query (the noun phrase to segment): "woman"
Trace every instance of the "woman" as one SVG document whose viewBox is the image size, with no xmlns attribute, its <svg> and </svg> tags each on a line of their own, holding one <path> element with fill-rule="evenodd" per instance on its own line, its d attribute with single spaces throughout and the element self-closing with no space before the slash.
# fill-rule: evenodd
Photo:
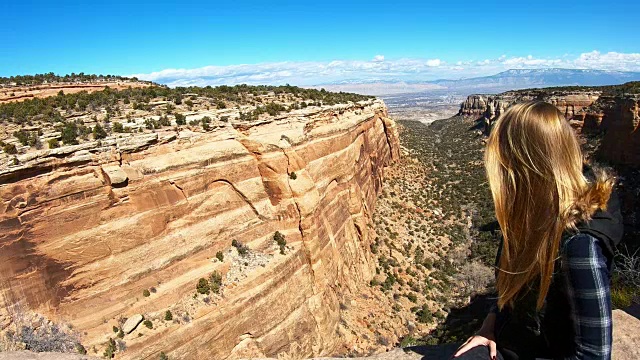
<svg viewBox="0 0 640 360">
<path fill-rule="evenodd" d="M 583 156 L 575 133 L 561 113 L 551 104 L 536 101 L 511 106 L 496 122 L 489 137 L 485 155 L 485 164 L 496 213 L 503 237 L 496 262 L 497 304 L 487 316 L 479 332 L 460 347 L 454 357 L 466 359 L 533 359 L 538 358 L 607 359 L 611 357 L 612 330 L 609 285 L 613 248 L 623 234 L 616 197 L 612 195 L 613 179 L 604 172 L 583 166 Z"/>
</svg>

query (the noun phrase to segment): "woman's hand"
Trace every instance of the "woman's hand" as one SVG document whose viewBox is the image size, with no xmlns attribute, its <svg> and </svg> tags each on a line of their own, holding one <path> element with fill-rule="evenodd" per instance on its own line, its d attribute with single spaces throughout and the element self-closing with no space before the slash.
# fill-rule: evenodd
<svg viewBox="0 0 640 360">
<path fill-rule="evenodd" d="M 458 349 L 453 357 L 455 358 L 463 354 L 469 350 L 477 346 L 485 346 L 489 347 L 490 359 L 495 360 L 497 355 L 497 351 L 494 333 L 495 318 L 496 318 L 495 313 L 491 312 L 486 317 L 481 328 L 476 335 L 471 337 L 462 345 Z"/>
<path fill-rule="evenodd" d="M 478 334 L 471 337 L 458 349 L 453 358 L 455 358 L 463 354 L 469 350 L 477 346 L 485 346 L 489 347 L 490 358 L 494 360 L 496 359 L 497 353 L 496 343 L 492 336 L 489 337 Z"/>
</svg>

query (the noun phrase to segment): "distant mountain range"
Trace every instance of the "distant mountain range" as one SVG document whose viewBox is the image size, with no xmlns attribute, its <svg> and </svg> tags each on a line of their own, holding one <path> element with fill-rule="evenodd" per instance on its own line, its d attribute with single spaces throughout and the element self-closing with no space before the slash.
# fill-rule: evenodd
<svg viewBox="0 0 640 360">
<path fill-rule="evenodd" d="M 512 69 L 490 76 L 453 80 L 439 80 L 424 82 L 386 81 L 360 82 L 346 82 L 322 85 L 316 87 L 322 87 L 332 91 L 347 91 L 373 95 L 384 95 L 404 93 L 412 93 L 434 91 L 440 92 L 475 93 L 496 93 L 511 90 L 540 87 L 565 86 L 589 86 L 614 85 L 632 81 L 640 81 L 640 72 L 630 72 L 599 70 L 565 69 L 551 68 L 553 69 Z"/>
</svg>

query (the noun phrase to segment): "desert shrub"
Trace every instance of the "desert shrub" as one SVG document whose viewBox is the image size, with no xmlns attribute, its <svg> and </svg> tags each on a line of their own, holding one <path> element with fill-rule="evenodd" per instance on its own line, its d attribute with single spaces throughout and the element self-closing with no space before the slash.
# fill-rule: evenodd
<svg viewBox="0 0 640 360">
<path fill-rule="evenodd" d="M 171 123 L 167 116 L 165 115 L 166 116 L 161 116 L 159 120 L 159 124 L 162 126 L 171 126 Z"/>
<path fill-rule="evenodd" d="M 48 140 L 48 143 L 49 149 L 58 148 L 60 146 L 58 140 L 54 138 L 55 139 L 52 139 Z"/>
<path fill-rule="evenodd" d="M 618 248 L 615 257 L 615 264 L 612 281 L 611 290 L 611 297 L 614 308 L 624 309 L 630 306 L 640 298 L 640 247 L 633 252 L 625 245 Z"/>
<path fill-rule="evenodd" d="M 107 347 L 104 352 L 103 355 L 105 358 L 109 359 L 113 358 L 117 350 L 115 341 L 111 338 L 110 337 L 107 346 Z"/>
<path fill-rule="evenodd" d="M 223 251 L 219 251 L 216 253 L 216 257 L 220 262 L 224 261 L 224 256 L 222 252 Z"/>
<path fill-rule="evenodd" d="M 210 124 L 212 120 L 210 117 L 206 116 L 204 116 L 201 120 L 202 126 L 205 131 L 211 130 L 210 129 L 209 123 Z"/>
<path fill-rule="evenodd" d="M 23 146 L 24 146 L 28 145 L 29 135 L 29 133 L 23 130 L 18 130 L 20 131 L 15 131 L 13 134 Z"/>
<path fill-rule="evenodd" d="M 217 294 L 220 293 L 221 285 L 222 287 L 222 276 L 218 271 L 214 271 L 210 276 L 209 279 L 210 287 L 211 291 L 212 291 Z"/>
<path fill-rule="evenodd" d="M 80 343 L 76 343 L 75 348 L 76 352 L 80 354 L 85 355 L 87 354 L 87 351 L 85 347 Z"/>
<path fill-rule="evenodd" d="M 406 335 L 408 336 L 403 337 L 400 343 L 400 347 L 402 348 L 412 346 L 417 344 L 417 340 L 411 336 L 410 335 Z"/>
<path fill-rule="evenodd" d="M 462 266 L 460 271 L 454 276 L 468 295 L 484 291 L 495 279 L 494 271 L 490 268 L 478 262 L 474 261 L 473 262 L 467 263 Z"/>
<path fill-rule="evenodd" d="M 286 240 L 283 234 L 282 234 L 278 231 L 276 231 L 273 237 L 274 240 L 279 247 L 280 249 L 280 253 L 284 255 L 285 253 L 286 243 L 287 245 Z"/>
<path fill-rule="evenodd" d="M 117 334 L 117 337 L 121 339 L 124 338 L 124 334 L 125 335 L 122 329 L 121 328 Z"/>
<path fill-rule="evenodd" d="M 289 175 L 289 178 L 293 180 L 296 180 L 297 178 L 297 176 L 295 172 L 291 172 Z"/>
<path fill-rule="evenodd" d="M 124 127 L 121 123 L 117 122 L 114 122 L 112 125 L 112 129 L 114 132 L 121 133 L 126 132 L 124 131 Z"/>
<path fill-rule="evenodd" d="M 143 292 L 143 296 L 145 297 L 149 297 L 150 295 L 150 291 L 148 289 L 144 289 Z"/>
<path fill-rule="evenodd" d="M 117 348 L 119 352 L 122 352 L 126 350 L 127 348 L 126 343 L 122 340 L 116 340 Z"/>
<path fill-rule="evenodd" d="M 615 286 L 611 288 L 611 298 L 612 304 L 615 309 L 624 309 L 632 305 L 634 294 L 633 290 L 628 287 L 624 286 Z"/>
<path fill-rule="evenodd" d="M 640 288 L 640 247 L 632 253 L 626 246 L 623 247 L 619 248 L 615 256 L 616 264 L 614 272 L 618 277 L 621 282 L 627 285 L 637 287 L 635 288 Z"/>
<path fill-rule="evenodd" d="M 17 149 L 15 145 L 13 144 L 5 144 L 3 147 L 3 151 L 8 154 L 17 154 Z"/>
<path fill-rule="evenodd" d="M 99 139 L 103 139 L 107 137 L 107 134 L 103 127 L 98 123 L 97 123 L 95 127 L 93 129 L 93 133 L 94 139 L 98 140 Z"/>
<path fill-rule="evenodd" d="M 119 327 L 115 326 L 114 325 L 112 329 L 114 333 L 118 333 L 119 329 Z"/>
<path fill-rule="evenodd" d="M 239 241 L 234 239 L 232 242 L 232 246 L 236 248 L 239 254 L 243 256 L 248 254 L 249 250 L 249 248 L 245 245 L 243 244 Z"/>
<path fill-rule="evenodd" d="M 269 115 L 274 116 L 279 114 L 280 112 L 288 110 L 283 105 L 272 102 L 266 105 L 266 110 Z"/>
<path fill-rule="evenodd" d="M 383 291 L 387 291 L 392 289 L 393 286 L 396 282 L 397 281 L 395 276 L 392 274 L 388 274 L 387 278 L 385 280 L 381 285 Z"/>
<path fill-rule="evenodd" d="M 73 122 L 66 122 L 59 131 L 63 134 L 60 137 L 65 145 L 77 145 L 78 143 L 77 136 L 78 138 L 78 126 Z"/>
<path fill-rule="evenodd" d="M 143 322 L 144 326 L 145 326 L 150 329 L 154 328 L 153 327 L 153 324 L 151 320 L 148 319 Z"/>
<path fill-rule="evenodd" d="M 177 114 L 174 114 L 176 120 L 176 124 L 179 125 L 186 125 L 186 117 L 185 115 L 176 113 Z"/>
<path fill-rule="evenodd" d="M 35 352 L 74 352 L 79 342 L 78 336 L 71 331 L 60 325 L 52 322 L 41 316 L 35 319 L 25 319 L 22 312 L 18 312 L 20 316 L 14 316 L 13 320 L 19 330 L 15 332 L 7 332 L 6 337 L 8 347 L 19 348 Z"/>
<path fill-rule="evenodd" d="M 196 287 L 197 293 L 202 294 L 207 294 L 207 296 L 210 292 L 210 287 L 209 283 L 206 279 L 202 278 L 200 278 Z"/>
<path fill-rule="evenodd" d="M 421 309 L 416 312 L 416 317 L 419 322 L 424 323 L 429 323 L 433 321 L 433 316 L 426 304 L 424 304 Z"/>
<path fill-rule="evenodd" d="M 170 310 L 167 310 L 164 317 L 165 321 L 169 321 L 173 320 L 173 318 L 172 314 Z"/>
<path fill-rule="evenodd" d="M 163 352 L 161 352 L 159 358 L 161 360 L 167 360 L 170 358 Z"/>
</svg>

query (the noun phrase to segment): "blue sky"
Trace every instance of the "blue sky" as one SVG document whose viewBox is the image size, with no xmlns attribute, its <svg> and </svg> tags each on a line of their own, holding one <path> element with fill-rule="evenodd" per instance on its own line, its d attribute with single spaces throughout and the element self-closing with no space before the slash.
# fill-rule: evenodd
<svg viewBox="0 0 640 360">
<path fill-rule="evenodd" d="M 182 83 L 252 81 L 299 83 L 393 77 L 405 80 L 423 80 L 484 75 L 511 67 L 543 67 L 548 66 L 640 70 L 640 20 L 640 2 L 628 0 L 598 1 L 555 1 L 541 0 L 534 2 L 508 1 L 321 1 L 142 1 L 3 1 L 0 5 L 0 76 L 47 72 L 64 73 L 77 72 L 130 75 L 134 74 L 160 81 Z"/>
</svg>

